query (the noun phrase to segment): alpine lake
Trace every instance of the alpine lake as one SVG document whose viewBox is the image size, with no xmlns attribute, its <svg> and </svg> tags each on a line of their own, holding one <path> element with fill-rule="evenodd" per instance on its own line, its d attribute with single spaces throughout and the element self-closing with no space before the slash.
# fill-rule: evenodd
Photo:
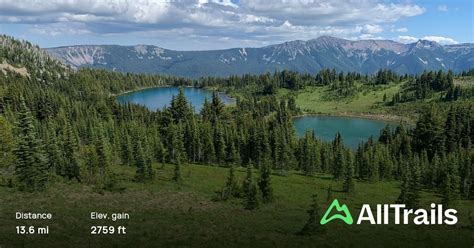
<svg viewBox="0 0 474 248">
<path fill-rule="evenodd" d="M 366 141 L 369 137 L 378 138 L 381 129 L 388 125 L 393 126 L 393 123 L 384 121 L 351 117 L 315 115 L 309 115 L 305 116 L 292 118 L 296 133 L 299 137 L 303 136 L 306 131 L 314 131 L 315 135 L 325 141 L 331 142 L 338 131 L 341 135 L 345 144 L 354 150 L 362 142 Z M 117 96 L 118 101 L 123 104 L 131 103 L 144 106 L 153 111 L 159 110 L 170 106 L 171 99 L 178 94 L 179 87 L 173 86 L 168 86 L 164 87 L 158 87 L 145 89 L 124 94 Z M 183 87 L 184 93 L 187 99 L 191 104 L 196 112 L 200 111 L 206 98 L 210 101 L 212 97 L 213 91 L 204 89 L 189 87 Z M 223 93 L 218 93 L 222 101 L 226 104 L 234 104 L 236 100 Z"/>
</svg>

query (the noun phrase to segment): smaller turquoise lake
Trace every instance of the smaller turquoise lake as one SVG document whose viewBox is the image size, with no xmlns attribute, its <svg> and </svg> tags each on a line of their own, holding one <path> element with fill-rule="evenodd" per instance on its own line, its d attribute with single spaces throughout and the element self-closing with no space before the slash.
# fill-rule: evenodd
<svg viewBox="0 0 474 248">
<path fill-rule="evenodd" d="M 121 95 L 120 94 L 117 98 L 120 103 L 132 103 L 144 106 L 153 111 L 160 110 L 165 107 L 169 107 L 173 96 L 177 95 L 179 91 L 179 87 L 170 86 L 168 87 L 159 87 L 146 89 L 132 92 Z M 190 87 L 183 87 L 184 93 L 187 99 L 191 104 L 194 107 L 195 111 L 199 112 L 203 105 L 206 98 L 211 102 L 213 91 L 202 89 Z M 222 101 L 226 104 L 230 104 L 236 101 L 223 93 L 218 93 Z"/>
<path fill-rule="evenodd" d="M 320 138 L 324 141 L 330 142 L 334 140 L 336 133 L 339 132 L 343 138 L 344 144 L 354 149 L 358 147 L 359 143 L 366 141 L 372 135 L 376 140 L 379 136 L 381 128 L 382 129 L 388 124 L 393 127 L 393 123 L 383 121 L 349 117 L 329 116 L 313 116 L 307 116 L 295 118 L 292 120 L 298 136 L 302 138 L 307 130 L 314 131 L 316 136 Z"/>
</svg>

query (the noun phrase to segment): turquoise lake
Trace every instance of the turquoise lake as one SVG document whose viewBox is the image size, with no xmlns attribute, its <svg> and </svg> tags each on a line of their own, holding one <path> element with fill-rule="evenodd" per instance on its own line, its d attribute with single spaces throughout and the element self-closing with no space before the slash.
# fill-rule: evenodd
<svg viewBox="0 0 474 248">
<path fill-rule="evenodd" d="M 322 116 L 314 115 L 294 118 L 293 123 L 298 136 L 302 137 L 307 130 L 314 130 L 316 135 L 323 140 L 329 142 L 333 140 L 337 132 L 341 132 L 345 145 L 355 149 L 361 142 L 366 141 L 371 136 L 378 138 L 380 132 L 389 122 L 374 120 L 348 117 L 326 116 Z M 170 105 L 172 97 L 178 94 L 179 87 L 160 87 L 141 90 L 121 95 L 117 97 L 119 102 L 124 103 L 133 103 L 145 106 L 151 110 L 162 109 Z M 196 111 L 200 111 L 206 98 L 211 101 L 213 92 L 209 90 L 189 87 L 183 87 L 184 94 Z M 234 103 L 235 100 L 222 93 L 219 93 L 221 100 L 227 104 Z"/>
<path fill-rule="evenodd" d="M 132 92 L 117 96 L 118 101 L 122 103 L 132 103 L 144 106 L 153 111 L 162 109 L 165 107 L 169 107 L 173 96 L 177 95 L 180 87 L 169 86 L 171 87 L 159 87 L 146 89 Z M 183 87 L 184 93 L 186 97 L 196 111 L 199 112 L 201 109 L 206 98 L 211 102 L 213 91 L 202 89 L 190 87 Z M 223 93 L 219 93 L 220 99 L 226 104 L 230 104 L 236 101 Z"/>
<path fill-rule="evenodd" d="M 292 120 L 298 136 L 302 137 L 307 130 L 314 130 L 316 136 L 327 142 L 333 141 L 337 132 L 339 132 L 343 138 L 344 144 L 354 149 L 362 142 L 367 140 L 372 135 L 376 140 L 379 136 L 381 128 L 382 129 L 388 124 L 393 126 L 393 123 L 375 120 L 347 117 L 327 116 L 318 116 L 307 116 L 295 118 Z"/>
</svg>

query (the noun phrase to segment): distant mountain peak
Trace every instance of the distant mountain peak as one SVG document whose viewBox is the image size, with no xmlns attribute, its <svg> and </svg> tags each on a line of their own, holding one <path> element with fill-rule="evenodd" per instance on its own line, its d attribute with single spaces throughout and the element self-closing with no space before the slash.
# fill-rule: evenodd
<svg viewBox="0 0 474 248">
<path fill-rule="evenodd" d="M 460 71 L 474 68 L 474 44 L 462 44 L 454 46 L 443 46 L 433 41 L 422 40 L 409 44 L 405 44 L 390 40 L 352 40 L 342 39 L 330 36 L 322 36 L 307 41 L 299 40 L 290 41 L 258 48 L 237 48 L 220 50 L 198 51 L 176 51 L 148 45 L 124 46 L 77 46 L 46 49 L 49 53 L 75 67 L 86 66 L 128 72 L 162 73 L 190 77 L 240 75 L 249 73 L 256 74 L 286 69 L 295 71 L 313 73 L 325 68 L 333 68 L 339 71 L 354 71 L 362 73 L 373 73 L 380 69 L 390 69 L 399 73 L 406 73 L 410 74 L 419 73 L 425 70 L 449 70 Z"/>
<path fill-rule="evenodd" d="M 435 41 L 419 39 L 415 44 L 414 42 L 414 47 L 424 49 L 438 49 L 444 47 Z"/>
<path fill-rule="evenodd" d="M 328 42 L 334 41 L 338 42 L 343 41 L 348 41 L 350 40 L 335 37 L 326 35 L 323 35 L 313 40 L 319 41 L 323 41 Z"/>
</svg>

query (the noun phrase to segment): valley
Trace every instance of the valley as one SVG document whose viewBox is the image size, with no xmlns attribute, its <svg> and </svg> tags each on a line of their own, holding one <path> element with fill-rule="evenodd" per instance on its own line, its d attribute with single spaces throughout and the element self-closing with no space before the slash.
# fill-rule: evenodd
<svg viewBox="0 0 474 248">
<path fill-rule="evenodd" d="M 131 246 L 140 243 L 156 246 L 195 246 L 220 247 L 224 243 L 232 247 L 309 246 L 330 241 L 337 246 L 375 246 L 383 242 L 391 246 L 411 245 L 466 246 L 473 242 L 473 203 L 472 142 L 474 138 L 472 104 L 473 93 L 472 80 L 474 71 L 427 71 L 417 75 L 399 74 L 386 68 L 371 74 L 323 69 L 313 74 L 284 70 L 272 73 L 223 77 L 186 78 L 177 76 L 118 72 L 89 68 L 71 69 L 30 43 L 3 36 L 0 52 L 7 64 L 26 69 L 29 76 L 7 68 L 0 75 L 0 216 L 0 245 L 23 246 L 34 242 L 36 247 L 62 246 L 85 247 Z M 333 199 L 346 204 L 355 219 L 363 204 L 403 204 L 410 208 L 429 209 L 431 202 L 457 210 L 459 221 L 453 225 L 369 225 L 349 225 L 337 220 L 326 225 L 317 221 Z M 324 125 L 332 130 L 326 134 L 318 122 L 298 130 L 292 125 L 295 118 L 311 114 L 368 117 L 393 122 L 393 128 L 384 128 L 385 122 L 347 118 L 338 118 Z M 14 220 L 17 211 L 52 213 L 52 220 L 36 222 Z M 33 226 L 33 230 L 48 230 L 48 236 L 15 234 L 15 226 Z M 91 234 L 90 227 L 106 226 L 105 230 L 116 230 L 112 236 Z M 130 218 L 110 222 L 111 213 L 128 213 Z M 92 212 L 108 214 L 104 219 L 91 219 Z M 352 140 L 340 129 L 348 129 L 359 138 Z M 229 105 L 225 96 L 236 100 Z"/>
<path fill-rule="evenodd" d="M 0 248 L 130 248 L 256 248 L 305 247 L 338 248 L 474 248 L 474 42 L 473 29 L 474 1 L 378 0 L 351 1 L 339 0 L 143 0 L 139 1 L 117 0 L 0 0 Z"/>
</svg>

